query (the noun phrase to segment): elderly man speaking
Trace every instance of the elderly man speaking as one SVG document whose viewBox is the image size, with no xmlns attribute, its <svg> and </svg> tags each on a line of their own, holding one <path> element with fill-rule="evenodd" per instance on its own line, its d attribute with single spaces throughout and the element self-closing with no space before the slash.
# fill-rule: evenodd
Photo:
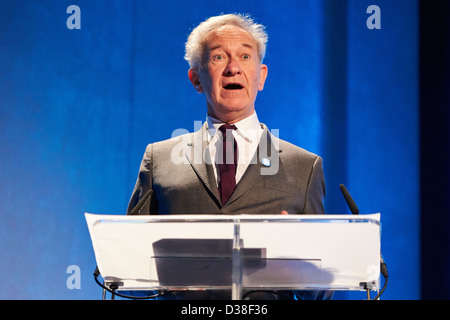
<svg viewBox="0 0 450 320">
<path fill-rule="evenodd" d="M 267 36 L 262 25 L 254 23 L 251 18 L 240 15 L 230 14 L 209 18 L 194 29 L 187 39 L 185 57 L 190 66 L 188 75 L 195 89 L 205 95 L 207 115 L 206 120 L 199 131 L 148 145 L 141 164 L 137 180 L 128 208 L 128 214 L 273 214 L 277 213 L 304 214 L 324 213 L 323 201 L 325 193 L 325 185 L 322 166 L 322 158 L 278 138 L 263 124 L 259 122 L 255 109 L 256 94 L 263 89 L 269 68 L 263 64 L 267 40 Z M 134 208 L 145 194 L 150 195 L 144 205 Z"/>
<path fill-rule="evenodd" d="M 185 58 L 189 64 L 188 76 L 196 91 L 205 95 L 207 113 L 206 120 L 200 130 L 164 141 L 152 143 L 147 146 L 140 168 L 136 184 L 128 208 L 127 214 L 324 214 L 323 200 L 325 195 L 325 185 L 321 157 L 280 139 L 260 122 L 255 111 L 255 103 L 258 92 L 263 90 L 268 73 L 268 67 L 262 63 L 265 55 L 267 36 L 264 27 L 247 16 L 232 14 L 210 17 L 193 30 L 187 40 Z"/>
</svg>

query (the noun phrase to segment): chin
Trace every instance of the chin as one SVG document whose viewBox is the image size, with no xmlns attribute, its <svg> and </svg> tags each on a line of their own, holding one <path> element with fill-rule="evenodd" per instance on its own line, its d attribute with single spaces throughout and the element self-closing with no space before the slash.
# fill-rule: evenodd
<svg viewBox="0 0 450 320">
<path fill-rule="evenodd" d="M 221 104 L 223 110 L 232 111 L 244 111 L 250 109 L 252 105 L 247 101 L 243 101 L 240 99 L 230 99 Z"/>
<path fill-rule="evenodd" d="M 222 112 L 227 113 L 246 113 L 248 109 L 249 108 L 245 106 L 233 105 L 226 105 L 228 106 L 223 106 L 222 111 Z"/>
</svg>

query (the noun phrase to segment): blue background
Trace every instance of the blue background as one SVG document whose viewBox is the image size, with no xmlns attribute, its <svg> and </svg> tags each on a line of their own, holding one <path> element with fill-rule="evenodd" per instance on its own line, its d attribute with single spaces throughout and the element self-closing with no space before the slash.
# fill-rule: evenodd
<svg viewBox="0 0 450 320">
<path fill-rule="evenodd" d="M 0 299 L 100 299 L 101 291 L 92 278 L 95 260 L 83 212 L 110 214 L 124 214 L 136 179 L 140 161 L 147 143 L 169 138 L 177 127 L 194 131 L 194 121 L 204 121 L 206 113 L 204 97 L 196 93 L 187 76 L 188 65 L 183 59 L 185 41 L 191 29 L 209 16 L 233 12 L 250 13 L 256 21 L 266 25 L 269 39 L 265 63 L 270 68 L 265 88 L 258 96 L 256 107 L 259 118 L 272 129 L 280 129 L 280 137 L 322 156 L 327 186 L 326 209 L 327 213 L 350 213 L 339 190 L 339 183 L 345 184 L 363 213 L 382 212 L 382 250 L 389 267 L 390 281 L 384 299 L 418 299 L 422 298 L 421 252 L 427 249 L 421 246 L 421 218 L 421 162 L 419 71 L 420 23 L 419 2 L 412 0 L 395 1 L 377 0 L 228 1 L 80 0 L 17 0 L 0 2 Z M 376 3 L 381 9 L 381 30 L 370 30 L 366 27 L 367 7 Z M 68 30 L 66 8 L 73 3 L 81 8 L 81 30 Z M 66 285 L 69 265 L 78 265 L 81 271 L 81 289 L 68 289 Z M 365 299 L 365 293 L 337 293 L 337 299 Z M 433 225 L 426 230 L 432 234 Z"/>
</svg>

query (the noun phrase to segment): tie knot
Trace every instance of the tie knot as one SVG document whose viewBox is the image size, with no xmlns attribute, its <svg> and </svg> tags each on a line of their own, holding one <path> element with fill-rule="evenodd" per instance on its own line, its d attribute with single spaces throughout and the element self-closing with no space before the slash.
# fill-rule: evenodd
<svg viewBox="0 0 450 320">
<path fill-rule="evenodd" d="M 219 129 L 222 133 L 223 134 L 225 134 L 227 130 L 232 130 L 237 129 L 235 125 L 231 124 L 224 124 L 220 126 Z"/>
<path fill-rule="evenodd" d="M 231 124 L 224 124 L 220 126 L 219 129 L 222 133 L 222 134 L 225 141 L 228 135 L 228 138 L 230 133 L 231 135 L 231 130 L 233 130 L 237 129 L 235 125 Z"/>
</svg>

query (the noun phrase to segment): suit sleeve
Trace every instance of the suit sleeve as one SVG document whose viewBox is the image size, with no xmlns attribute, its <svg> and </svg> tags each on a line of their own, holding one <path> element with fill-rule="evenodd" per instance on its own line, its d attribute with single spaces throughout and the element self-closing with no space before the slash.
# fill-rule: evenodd
<svg viewBox="0 0 450 320">
<path fill-rule="evenodd" d="M 305 206 L 303 212 L 305 214 L 324 214 L 325 212 L 324 208 L 325 188 L 325 182 L 324 175 L 323 171 L 322 158 L 318 156 L 313 164 L 310 176 L 306 193 L 306 197 Z"/>
<path fill-rule="evenodd" d="M 131 212 L 138 204 L 141 199 L 148 191 L 152 189 L 152 144 L 149 144 L 146 149 L 140 167 L 137 180 L 130 200 L 128 206 L 127 211 L 127 215 L 131 214 Z M 154 203 L 154 199 L 150 198 L 140 210 L 138 214 L 150 214 L 152 205 Z"/>
</svg>

